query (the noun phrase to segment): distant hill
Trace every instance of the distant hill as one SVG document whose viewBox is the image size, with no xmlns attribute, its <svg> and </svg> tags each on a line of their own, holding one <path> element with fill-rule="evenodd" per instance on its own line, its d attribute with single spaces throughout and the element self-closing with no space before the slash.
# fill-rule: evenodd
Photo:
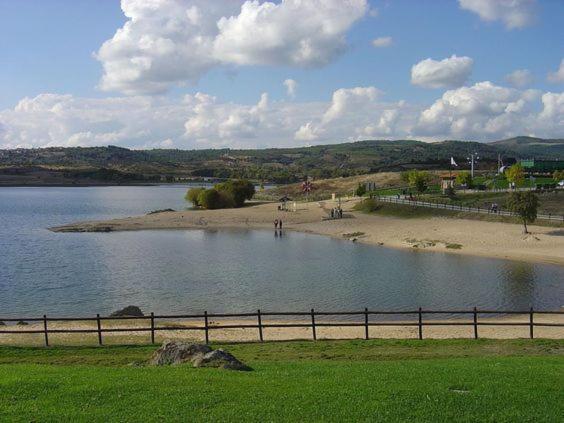
<svg viewBox="0 0 564 423">
<path fill-rule="evenodd" d="M 505 151 L 511 154 L 515 154 L 520 156 L 520 158 L 538 158 L 561 159 L 564 157 L 564 139 L 545 139 L 523 136 L 492 142 L 490 144 L 501 150 Z"/>
<path fill-rule="evenodd" d="M 0 150 L 0 175 L 10 173 L 12 181 L 25 174 L 30 181 L 35 177 L 31 174 L 39 169 L 49 172 L 50 178 L 61 178 L 76 181 L 93 180 L 111 183 L 129 183 L 133 181 L 177 180 L 183 178 L 246 178 L 278 183 L 296 182 L 307 176 L 318 178 L 328 178 L 386 171 L 397 171 L 409 168 L 440 169 L 448 168 L 451 156 L 463 167 L 469 154 L 476 152 L 480 157 L 478 168 L 495 168 L 499 154 L 506 165 L 520 158 L 564 159 L 564 139 L 551 140 L 526 137 L 516 138 L 486 143 L 455 141 L 428 143 L 412 140 L 369 140 L 356 142 L 292 148 L 243 150 L 223 149 L 189 150 L 156 149 L 152 150 L 132 150 L 113 146 Z"/>
</svg>

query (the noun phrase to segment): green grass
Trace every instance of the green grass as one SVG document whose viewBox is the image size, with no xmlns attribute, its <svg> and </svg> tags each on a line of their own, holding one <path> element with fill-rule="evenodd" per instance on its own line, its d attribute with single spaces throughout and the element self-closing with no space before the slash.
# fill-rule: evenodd
<svg viewBox="0 0 564 423">
<path fill-rule="evenodd" d="M 127 365 L 133 362 L 145 362 L 156 347 L 118 347 L 0 348 L 0 421 L 318 421 L 558 421 L 564 410 L 562 393 L 564 341 L 538 340 L 427 340 L 357 340 L 351 341 L 288 342 L 257 344 L 233 344 L 224 347 L 256 369 L 252 372 L 232 372 L 215 369 L 194 369 L 188 366 L 156 367 Z"/>
<path fill-rule="evenodd" d="M 441 217 L 464 219 L 517 224 L 521 225 L 522 223 L 518 217 L 502 216 L 491 214 L 480 214 L 472 212 L 432 208 L 382 202 L 372 199 L 367 198 L 354 207 L 355 210 L 367 213 L 372 213 L 384 216 L 395 217 L 406 219 Z M 561 222 L 538 219 L 534 223 L 534 225 L 560 228 L 564 226 Z"/>
</svg>

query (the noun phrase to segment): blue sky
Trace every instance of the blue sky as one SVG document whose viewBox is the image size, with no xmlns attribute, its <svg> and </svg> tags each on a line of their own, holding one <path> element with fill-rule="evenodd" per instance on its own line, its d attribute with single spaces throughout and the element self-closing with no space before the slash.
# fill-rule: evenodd
<svg viewBox="0 0 564 423">
<path fill-rule="evenodd" d="M 216 0 L 213 7 L 203 0 L 154 0 L 153 10 L 138 0 L 115 1 L 75 0 L 0 0 L 0 148 L 58 145 L 99 145 L 114 144 L 133 147 L 161 147 L 196 148 L 226 146 L 240 147 L 298 145 L 365 139 L 417 138 L 430 141 L 451 138 L 485 141 L 519 134 L 552 137 L 564 137 L 564 64 L 563 0 L 433 0 L 421 1 L 311 0 L 309 9 L 296 0 L 250 3 L 245 11 L 244 1 Z M 133 17 L 137 24 L 125 38 L 114 35 Z M 375 47 L 372 40 L 391 36 L 390 45 Z M 284 80 L 296 81 L 295 95 L 288 95 Z M 513 79 L 507 76 L 518 69 L 522 72 Z M 131 121 L 134 114 L 144 123 Z M 218 35 L 219 20 L 225 21 Z M 412 68 L 419 63 L 415 77 Z M 328 34 L 319 35 L 328 26 Z"/>
</svg>

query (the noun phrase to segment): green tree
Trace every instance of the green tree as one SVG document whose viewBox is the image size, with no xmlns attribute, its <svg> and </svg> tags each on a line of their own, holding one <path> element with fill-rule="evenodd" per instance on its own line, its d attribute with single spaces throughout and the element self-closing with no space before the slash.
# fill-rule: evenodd
<svg viewBox="0 0 564 423">
<path fill-rule="evenodd" d="M 507 203 L 509 210 L 519 215 L 524 225 L 524 234 L 528 233 L 527 224 L 535 221 L 537 216 L 538 204 L 538 198 L 531 190 L 526 192 L 512 192 Z"/>
<path fill-rule="evenodd" d="M 189 189 L 185 196 L 185 199 L 193 204 L 194 207 L 199 207 L 200 205 L 199 200 L 198 198 L 201 192 L 205 190 L 204 188 L 200 187 L 198 188 L 193 188 Z"/>
<path fill-rule="evenodd" d="M 217 209 L 222 208 L 223 202 L 220 194 L 218 190 L 213 188 L 211 189 L 206 189 L 200 192 L 198 196 L 198 202 L 200 206 L 206 209 Z"/>
<path fill-rule="evenodd" d="M 473 179 L 469 171 L 462 171 L 456 175 L 456 182 L 460 185 L 464 185 L 469 188 L 472 188 L 473 184 Z"/>
<path fill-rule="evenodd" d="M 415 188 L 418 193 L 423 193 L 428 187 L 428 183 L 430 178 L 429 173 L 424 171 L 419 171 L 414 169 L 407 172 L 405 178 L 411 187 Z"/>
<path fill-rule="evenodd" d="M 244 180 L 231 180 L 215 185 L 214 188 L 218 191 L 222 193 L 225 199 L 231 198 L 233 202 L 233 207 L 242 207 L 246 200 L 251 200 L 255 193 L 255 187 L 250 181 L 242 179 Z"/>
<path fill-rule="evenodd" d="M 507 169 L 505 173 L 508 182 L 513 183 L 517 186 L 521 185 L 524 181 L 525 177 L 524 175 L 524 171 L 522 166 L 520 163 L 516 163 Z"/>
<path fill-rule="evenodd" d="M 564 180 L 564 169 L 562 170 L 555 170 L 553 174 L 553 178 L 555 182 L 559 182 L 563 180 Z"/>
<path fill-rule="evenodd" d="M 367 191 L 365 185 L 360 183 L 359 182 L 358 186 L 355 191 L 355 195 L 359 197 L 361 197 L 365 195 Z"/>
</svg>

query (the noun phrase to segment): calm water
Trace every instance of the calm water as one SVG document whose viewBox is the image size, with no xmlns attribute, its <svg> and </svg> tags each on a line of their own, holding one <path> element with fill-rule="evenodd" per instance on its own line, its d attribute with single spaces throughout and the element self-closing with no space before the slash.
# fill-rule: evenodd
<svg viewBox="0 0 564 423">
<path fill-rule="evenodd" d="M 27 188 L 0 188 L 0 315 L 7 317 L 26 315 L 91 315 L 99 312 L 104 314 L 129 304 L 139 305 L 145 310 L 159 313 L 208 311 L 215 312 L 266 310 L 307 310 L 313 307 L 326 310 L 375 309 L 404 309 L 418 307 L 449 309 L 477 307 L 482 308 L 524 309 L 533 306 L 538 309 L 557 309 L 564 304 L 564 267 L 421 252 L 399 251 L 356 244 L 308 234 L 285 233 L 283 237 L 275 237 L 273 231 L 143 231 L 139 232 L 56 234 L 45 230 L 50 226 L 81 220 L 137 215 L 154 209 L 171 208 L 178 210 L 186 207 L 183 197 L 186 187 L 163 186 L 155 187 Z"/>
</svg>

